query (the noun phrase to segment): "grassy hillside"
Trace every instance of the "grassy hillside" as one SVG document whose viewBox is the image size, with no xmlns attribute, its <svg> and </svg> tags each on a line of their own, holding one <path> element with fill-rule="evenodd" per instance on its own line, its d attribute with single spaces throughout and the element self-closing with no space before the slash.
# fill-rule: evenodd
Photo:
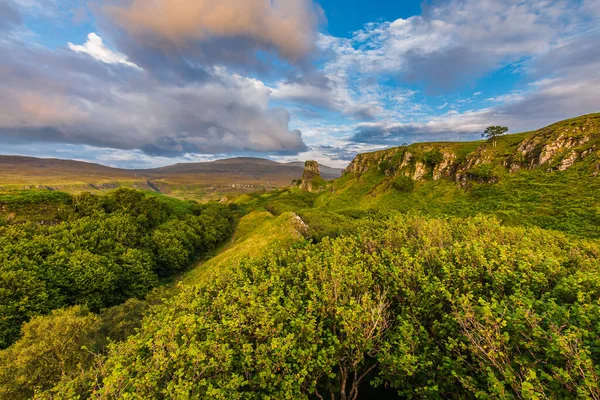
<svg viewBox="0 0 600 400">
<path fill-rule="evenodd" d="M 208 281 L 223 272 L 225 268 L 235 264 L 245 258 L 258 257 L 264 254 L 271 248 L 284 248 L 302 239 L 302 221 L 293 213 L 289 212 L 276 216 L 266 211 L 254 211 L 242 217 L 237 224 L 233 238 L 216 256 L 192 269 L 183 276 L 181 282 L 186 285 L 193 285 L 204 281 Z"/>
<path fill-rule="evenodd" d="M 593 114 L 558 123 L 537 131 L 503 136 L 495 143 L 488 141 L 460 143 L 422 143 L 357 156 L 341 178 L 335 181 L 330 190 L 322 192 L 314 201 L 315 207 L 331 210 L 384 208 L 435 215 L 473 216 L 480 213 L 492 214 L 508 225 L 532 225 L 559 230 L 590 237 L 600 237 L 600 135 L 600 114 Z"/>
</svg>

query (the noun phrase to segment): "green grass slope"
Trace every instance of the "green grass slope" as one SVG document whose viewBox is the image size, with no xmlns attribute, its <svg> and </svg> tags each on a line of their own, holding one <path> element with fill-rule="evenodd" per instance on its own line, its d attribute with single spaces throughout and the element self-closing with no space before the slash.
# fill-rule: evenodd
<svg viewBox="0 0 600 400">
<path fill-rule="evenodd" d="M 437 215 L 471 216 L 483 213 L 493 215 L 508 225 L 532 225 L 589 237 L 600 237 L 600 114 L 594 114 L 560 122 L 537 131 L 509 135 L 499 138 L 496 143 L 485 141 L 461 143 L 421 143 L 357 156 L 341 178 L 335 181 L 332 190 L 321 193 L 313 202 L 316 207 L 331 211 L 380 208 Z"/>
<path fill-rule="evenodd" d="M 211 279 L 216 274 L 223 273 L 223 269 L 228 266 L 233 265 L 245 258 L 262 256 L 268 250 L 275 247 L 284 248 L 303 238 L 301 234 L 302 224 L 294 213 L 288 212 L 276 216 L 266 211 L 254 211 L 242 217 L 237 225 L 233 238 L 216 256 L 205 262 L 200 264 L 185 274 L 181 280 L 182 284 L 197 284 Z"/>
</svg>

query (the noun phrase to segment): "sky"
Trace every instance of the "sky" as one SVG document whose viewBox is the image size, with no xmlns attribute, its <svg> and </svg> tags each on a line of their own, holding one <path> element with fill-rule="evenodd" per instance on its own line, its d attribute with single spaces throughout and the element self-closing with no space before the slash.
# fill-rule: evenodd
<svg viewBox="0 0 600 400">
<path fill-rule="evenodd" d="M 476 140 L 488 125 L 506 125 L 512 133 L 536 129 L 566 118 L 600 111 L 600 0 L 433 0 L 427 1 L 323 0 L 0 0 L 0 154 L 76 159 L 125 168 L 142 168 L 239 156 L 263 157 L 282 162 L 312 159 L 333 167 L 345 167 L 357 153 L 418 142 Z"/>
</svg>

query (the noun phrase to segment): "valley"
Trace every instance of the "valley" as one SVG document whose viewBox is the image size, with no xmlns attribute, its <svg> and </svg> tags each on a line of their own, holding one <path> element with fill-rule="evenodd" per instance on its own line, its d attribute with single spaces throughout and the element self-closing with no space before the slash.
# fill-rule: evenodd
<svg viewBox="0 0 600 400">
<path fill-rule="evenodd" d="M 161 397 L 256 398 L 267 394 L 276 398 L 318 398 L 328 390 L 335 396 L 349 390 L 358 398 L 471 398 L 484 393 L 494 398 L 533 398 L 532 394 L 552 394 L 565 399 L 596 395 L 600 304 L 600 113 L 567 120 L 535 131 L 501 136 L 494 141 L 421 143 L 358 155 L 337 180 L 315 162 L 293 167 L 295 176 L 279 175 L 281 186 L 239 193 L 222 202 L 196 203 L 193 194 L 171 197 L 150 187 L 69 193 L 44 189 L 0 191 L 0 291 L 3 341 L 0 356 L 0 398 L 157 398 Z M 200 166 L 184 165 L 135 173 L 175 182 L 221 176 L 225 180 L 249 179 L 243 163 L 251 162 L 256 176 L 274 181 L 271 161 L 233 159 Z M 122 172 L 106 169 L 111 179 L 130 178 Z M 94 166 L 86 174 L 100 177 L 104 169 Z M 38 365 L 40 350 L 49 361 Z M 61 346 L 68 336 L 72 347 Z"/>
</svg>

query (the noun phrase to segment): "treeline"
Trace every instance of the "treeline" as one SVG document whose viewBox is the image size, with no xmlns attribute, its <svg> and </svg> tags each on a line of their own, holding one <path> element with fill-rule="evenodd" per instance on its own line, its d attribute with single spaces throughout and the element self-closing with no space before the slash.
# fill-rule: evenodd
<svg viewBox="0 0 600 400">
<path fill-rule="evenodd" d="M 53 359 L 76 360 L 83 356 L 74 349 L 66 350 L 38 337 L 43 335 L 35 319 L 27 327 L 27 341 L 21 340 L 4 357 L 3 374 L 14 378 L 4 386 L 5 394 L 37 393 L 38 398 L 192 398 L 237 399 L 287 398 L 301 399 L 428 398 L 474 399 L 479 398 L 598 398 L 600 391 L 600 247 L 597 241 L 576 239 L 559 233 L 533 228 L 506 227 L 491 218 L 439 219 L 383 213 L 376 216 L 342 215 L 346 228 L 334 239 L 322 236 L 337 225 L 332 215 L 307 214 L 314 222 L 328 218 L 313 234 L 313 240 L 229 268 L 213 280 L 183 289 L 177 296 L 153 307 L 137 334 L 120 343 L 109 345 L 107 354 L 73 367 L 74 363 L 37 364 L 26 356 L 38 342 Z M 79 309 L 51 316 L 55 343 L 68 336 L 74 340 L 90 337 L 89 329 L 73 329 L 73 324 L 58 321 L 74 320 Z M 50 377 L 36 386 L 28 376 Z"/>
<path fill-rule="evenodd" d="M 37 315 L 47 314 L 54 309 L 75 305 L 94 311 L 122 303 L 131 298 L 140 298 L 158 285 L 160 279 L 181 271 L 199 256 L 212 250 L 232 234 L 232 215 L 227 206 L 216 204 L 205 205 L 159 197 L 128 189 L 121 189 L 104 196 L 96 196 L 88 193 L 73 197 L 66 194 L 54 194 L 46 200 L 58 199 L 57 203 L 43 202 L 48 196 L 29 193 L 2 198 L 5 205 L 31 214 L 30 223 L 18 218 L 5 219 L 0 229 L 0 348 L 6 348 L 19 337 L 22 323 Z M 49 224 L 36 220 L 35 208 L 41 209 L 45 217 L 53 216 Z"/>
</svg>

